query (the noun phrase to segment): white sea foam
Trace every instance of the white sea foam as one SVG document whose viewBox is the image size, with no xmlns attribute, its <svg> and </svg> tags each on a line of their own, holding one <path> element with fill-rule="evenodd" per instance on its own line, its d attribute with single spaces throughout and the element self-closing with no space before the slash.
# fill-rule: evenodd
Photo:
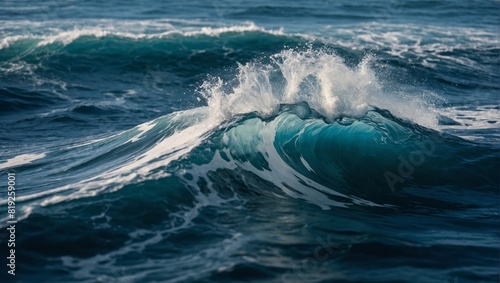
<svg viewBox="0 0 500 283">
<path fill-rule="evenodd" d="M 0 50 L 8 47 L 12 44 L 20 40 L 26 39 L 29 38 L 33 38 L 32 36 L 20 35 L 15 35 L 11 36 L 7 36 L 7 37 L 1 39 L 0 44 Z"/>
<path fill-rule="evenodd" d="M 166 282 L 176 282 L 195 281 L 217 271 L 226 270 L 246 260 L 234 257 L 249 240 L 249 236 L 245 236 L 240 233 L 234 233 L 214 245 L 208 245 L 207 247 L 189 252 L 185 252 L 181 255 L 177 256 L 166 256 L 160 259 L 151 260 L 147 260 L 140 263 L 135 263 L 127 269 L 127 272 L 121 272 L 124 266 L 123 263 L 119 263 L 120 258 L 129 253 L 140 253 L 147 247 L 160 243 L 168 235 L 163 231 L 142 231 L 140 232 L 147 235 L 144 240 L 131 242 L 111 252 L 99 254 L 89 258 L 80 258 L 68 256 L 61 257 L 62 265 L 74 271 L 72 274 L 78 281 L 91 283 L 98 282 L 143 282 L 154 273 L 158 279 L 158 274 L 163 274 L 159 278 L 165 278 Z M 187 268 L 195 268 L 197 273 L 189 272 L 185 272 Z"/>
<path fill-rule="evenodd" d="M 139 140 L 143 135 L 154 127 L 157 124 L 151 121 L 142 124 L 136 127 L 139 131 L 136 135 L 129 140 L 131 142 L 135 142 Z"/>
<path fill-rule="evenodd" d="M 22 154 L 6 160 L 5 162 L 1 163 L 0 164 L 0 170 L 2 169 L 18 167 L 18 166 L 28 164 L 36 160 L 44 158 L 46 155 L 46 153 L 39 153 L 37 154 Z"/>
<path fill-rule="evenodd" d="M 488 50 L 498 48 L 498 32 L 468 27 L 446 27 L 427 25 L 392 24 L 375 22 L 345 27 L 324 26 L 319 32 L 314 34 L 318 39 L 354 50 L 379 50 L 400 58 L 416 57 L 416 61 L 434 69 L 440 63 L 448 61 L 465 66 L 480 69 L 485 68 L 482 64 L 468 58 L 469 54 L 466 52 L 462 55 L 447 55 L 454 51 L 467 50 Z"/>
<path fill-rule="evenodd" d="M 224 33 L 233 33 L 254 32 L 256 31 L 276 35 L 285 35 L 283 28 L 276 30 L 270 30 L 260 27 L 251 22 L 245 25 L 238 25 L 234 26 L 213 28 L 211 27 L 204 27 L 200 30 L 181 32 L 183 31 L 175 31 L 169 32 L 172 33 L 178 33 L 185 36 L 196 36 L 200 35 L 215 36 L 219 36 Z"/>
<path fill-rule="evenodd" d="M 209 112 L 207 108 L 200 108 L 190 111 L 180 112 L 148 122 L 128 131 L 114 135 L 105 139 L 94 140 L 87 143 L 85 145 L 90 145 L 100 142 L 110 142 L 115 139 L 119 139 L 121 135 L 129 135 L 133 132 L 133 136 L 123 142 L 134 142 L 140 139 L 142 135 L 155 126 L 163 119 L 180 120 L 193 120 L 192 124 L 169 135 L 159 139 L 155 144 L 148 148 L 143 152 L 138 154 L 124 164 L 119 164 L 91 178 L 79 181 L 79 182 L 33 194 L 21 196 L 19 201 L 27 201 L 37 199 L 32 205 L 37 206 L 46 206 L 64 201 L 85 197 L 94 196 L 104 191 L 110 192 L 120 189 L 125 185 L 130 183 L 153 179 L 157 179 L 169 176 L 165 171 L 157 169 L 164 168 L 171 162 L 178 159 L 188 153 L 195 147 L 204 140 L 204 136 L 208 133 L 215 127 L 219 125 L 221 121 L 213 119 L 206 119 Z M 76 145 L 80 147 L 84 145 Z"/>
<path fill-rule="evenodd" d="M 258 26 L 252 22 L 246 22 L 238 25 L 228 26 L 174 26 L 168 22 L 161 25 L 155 25 L 151 26 L 151 22 L 138 22 L 133 25 L 129 22 L 124 25 L 120 23 L 109 22 L 88 24 L 80 26 L 74 26 L 73 29 L 50 28 L 45 34 L 22 34 L 5 36 L 0 42 L 0 49 L 7 48 L 16 42 L 21 40 L 32 39 L 37 41 L 37 46 L 44 46 L 56 43 L 67 45 L 82 37 L 88 36 L 98 38 L 109 36 L 113 36 L 135 40 L 142 39 L 167 38 L 176 35 L 188 37 L 201 36 L 203 35 L 213 37 L 217 37 L 222 34 L 229 33 L 261 32 L 276 35 L 286 35 L 283 29 L 272 30 L 263 28 Z"/>
<path fill-rule="evenodd" d="M 59 42 L 65 45 L 69 44 L 75 40 L 81 37 L 86 36 L 90 36 L 98 38 L 104 37 L 110 34 L 110 32 L 97 28 L 93 28 L 89 29 L 76 29 L 71 31 L 67 31 L 61 32 L 55 35 L 46 36 L 42 37 L 40 42 L 38 42 L 37 46 L 43 46 L 51 44 L 55 42 Z"/>
<path fill-rule="evenodd" d="M 254 63 L 239 65 L 238 84 L 229 91 L 225 90 L 226 83 L 219 79 L 205 82 L 202 88 L 202 94 L 206 98 L 214 116 L 218 119 L 226 119 L 234 115 L 253 112 L 257 112 L 264 116 L 268 116 L 274 113 L 278 109 L 280 104 L 292 104 L 304 101 L 327 119 L 332 120 L 341 116 L 358 117 L 364 116 L 366 112 L 374 107 L 390 110 L 394 114 L 398 116 L 428 127 L 437 128 L 437 114 L 434 107 L 425 96 L 433 96 L 428 93 L 409 94 L 403 91 L 386 93 L 382 85 L 370 67 L 372 57 L 367 57 L 355 68 L 349 68 L 339 56 L 321 51 L 313 50 L 303 51 L 285 50 L 271 57 L 274 63 L 270 64 Z M 271 77 L 277 73 L 285 79 L 285 88 L 275 84 Z"/>
<path fill-rule="evenodd" d="M 496 140 L 500 140 L 500 116 L 500 110 L 497 105 L 483 105 L 479 106 L 475 106 L 449 107 L 440 109 L 440 113 L 444 116 L 449 118 L 460 124 L 456 125 L 457 124 L 449 125 L 443 125 L 439 127 L 444 130 L 451 130 L 454 134 L 466 139 L 475 140 L 480 140 L 485 138 L 473 134 L 475 130 L 482 130 L 486 129 L 491 130 L 497 130 L 495 135 L 490 136 Z"/>
</svg>

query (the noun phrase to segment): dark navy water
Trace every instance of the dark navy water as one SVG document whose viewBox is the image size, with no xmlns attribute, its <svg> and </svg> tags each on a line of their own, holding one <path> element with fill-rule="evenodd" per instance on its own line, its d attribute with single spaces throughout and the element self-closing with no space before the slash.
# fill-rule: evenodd
<svg viewBox="0 0 500 283">
<path fill-rule="evenodd" d="M 122 282 L 499 282 L 500 254 L 499 198 L 500 166 L 499 43 L 500 5 L 499 1 L 240 1 L 93 1 L 70 0 L 25 1 L 1 0 L 0 7 L 0 216 L 1 282 Z M 15 174 L 15 276 L 7 273 L 8 241 L 8 173 Z"/>
</svg>

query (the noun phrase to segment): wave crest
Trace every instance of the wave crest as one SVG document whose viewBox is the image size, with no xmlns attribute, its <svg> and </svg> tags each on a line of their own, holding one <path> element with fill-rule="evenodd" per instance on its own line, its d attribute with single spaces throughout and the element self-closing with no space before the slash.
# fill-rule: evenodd
<svg viewBox="0 0 500 283">
<path fill-rule="evenodd" d="M 389 110 L 398 117 L 405 118 L 427 127 L 436 128 L 438 123 L 437 116 L 434 106 L 420 95 L 413 95 L 402 92 L 388 92 L 370 66 L 373 61 L 372 56 L 366 56 L 356 67 L 350 67 L 341 57 L 323 50 L 319 51 L 311 49 L 303 51 L 287 49 L 266 59 L 258 62 L 251 62 L 244 65 L 239 64 L 236 84 L 217 78 L 205 81 L 201 88 L 201 93 L 207 100 L 215 119 L 227 119 L 235 115 L 256 112 L 265 117 L 275 114 L 281 104 L 295 104 L 301 102 L 305 102 L 330 122 L 343 116 L 359 118 L 375 107 Z"/>
</svg>

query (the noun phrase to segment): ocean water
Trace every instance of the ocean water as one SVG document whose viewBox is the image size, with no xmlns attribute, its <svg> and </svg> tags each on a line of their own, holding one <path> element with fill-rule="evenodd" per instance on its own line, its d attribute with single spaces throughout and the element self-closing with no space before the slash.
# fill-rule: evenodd
<svg viewBox="0 0 500 283">
<path fill-rule="evenodd" d="M 499 44 L 500 2 L 447 0 L 285 1 L 200 0 L 166 1 L 1 0 L 0 7 L 0 228 L 1 282 L 109 282 L 114 283 L 153 282 L 499 282 L 500 254 L 499 198 L 500 166 Z M 10 221 L 15 221 L 15 275 L 9 274 L 12 232 Z M 15 207 L 7 199 L 10 185 L 15 193 Z"/>
</svg>

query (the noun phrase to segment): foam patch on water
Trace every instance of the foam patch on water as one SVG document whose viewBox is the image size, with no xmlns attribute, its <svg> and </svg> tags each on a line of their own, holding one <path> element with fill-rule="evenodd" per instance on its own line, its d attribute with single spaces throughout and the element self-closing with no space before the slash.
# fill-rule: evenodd
<svg viewBox="0 0 500 283">
<path fill-rule="evenodd" d="M 153 260 L 145 260 L 139 263 L 130 263 L 130 267 L 119 261 L 123 256 L 132 253 L 141 253 L 144 249 L 164 241 L 166 237 L 165 233 L 160 231 L 153 232 L 149 231 L 140 231 L 147 235 L 143 241 L 130 241 L 123 247 L 105 254 L 100 254 L 86 259 L 68 256 L 61 257 L 61 264 L 65 267 L 75 271 L 71 274 L 80 282 L 112 282 L 141 282 L 148 281 L 149 276 L 154 275 L 164 279 L 164 282 L 183 282 L 196 281 L 218 271 L 227 270 L 245 260 L 235 256 L 250 239 L 239 233 L 230 234 L 223 240 L 212 245 L 193 251 L 187 251 L 177 256 L 167 256 Z M 186 270 L 196 270 L 196 272 L 186 272 Z"/>
<path fill-rule="evenodd" d="M 447 127 L 459 128 L 480 129 L 489 129 L 500 128 L 500 108 L 496 105 L 484 105 L 477 107 L 472 108 L 470 107 L 456 107 L 444 108 L 440 110 L 441 112 L 461 124 L 459 125 L 451 125 Z"/>
<path fill-rule="evenodd" d="M 322 40 L 354 50 L 377 50 L 382 51 L 392 56 L 404 59 L 408 58 L 430 68 L 435 68 L 444 62 L 448 62 L 480 70 L 484 69 L 483 63 L 470 58 L 470 54 L 458 55 L 456 51 L 465 50 L 494 50 L 498 48 L 498 32 L 484 29 L 468 27 L 445 27 L 429 25 L 424 26 L 418 25 L 384 23 L 377 22 L 373 23 L 367 23 L 346 27 L 332 26 L 328 25 L 323 27 L 314 35 Z"/>
<path fill-rule="evenodd" d="M 136 127 L 139 131 L 135 136 L 130 139 L 130 142 L 135 142 L 139 140 L 146 132 L 150 130 L 156 125 L 154 122 L 150 121 L 142 124 Z"/>
<path fill-rule="evenodd" d="M 452 123 L 441 125 L 441 129 L 451 131 L 456 135 L 460 136 L 460 137 L 472 140 L 481 140 L 485 138 L 482 136 L 475 135 L 474 132 L 480 130 L 497 130 L 488 137 L 498 140 L 500 139 L 500 110 L 498 105 L 483 105 L 474 107 L 467 106 L 455 107 L 451 107 L 440 109 L 440 113 L 445 117 L 450 119 L 454 122 Z"/>
<path fill-rule="evenodd" d="M 183 31 L 173 31 L 162 35 L 176 34 L 180 34 L 186 36 L 196 36 L 200 35 L 215 36 L 219 36 L 224 33 L 232 33 L 255 32 L 259 32 L 271 34 L 276 35 L 285 35 L 284 30 L 282 29 L 274 30 L 270 30 L 260 27 L 256 25 L 252 22 L 245 25 L 239 25 L 227 27 L 211 28 L 213 27 L 204 27 L 200 30 L 181 32 Z"/>
<path fill-rule="evenodd" d="M 71 43 L 75 40 L 81 37 L 87 36 L 91 36 L 97 38 L 104 37 L 110 35 L 109 31 L 102 30 L 98 28 L 93 28 L 89 29 L 76 29 L 71 31 L 67 31 L 61 32 L 55 35 L 47 36 L 42 37 L 37 39 L 42 39 L 36 46 L 44 46 L 58 42 L 63 43 L 61 44 L 67 45 Z M 127 34 L 123 34 L 123 36 L 127 37 Z"/>
<path fill-rule="evenodd" d="M 19 166 L 29 164 L 36 160 L 44 158 L 46 155 L 46 153 L 41 153 L 37 154 L 22 154 L 6 160 L 4 163 L 0 163 L 0 170 L 2 169 L 18 167 Z"/>
</svg>

